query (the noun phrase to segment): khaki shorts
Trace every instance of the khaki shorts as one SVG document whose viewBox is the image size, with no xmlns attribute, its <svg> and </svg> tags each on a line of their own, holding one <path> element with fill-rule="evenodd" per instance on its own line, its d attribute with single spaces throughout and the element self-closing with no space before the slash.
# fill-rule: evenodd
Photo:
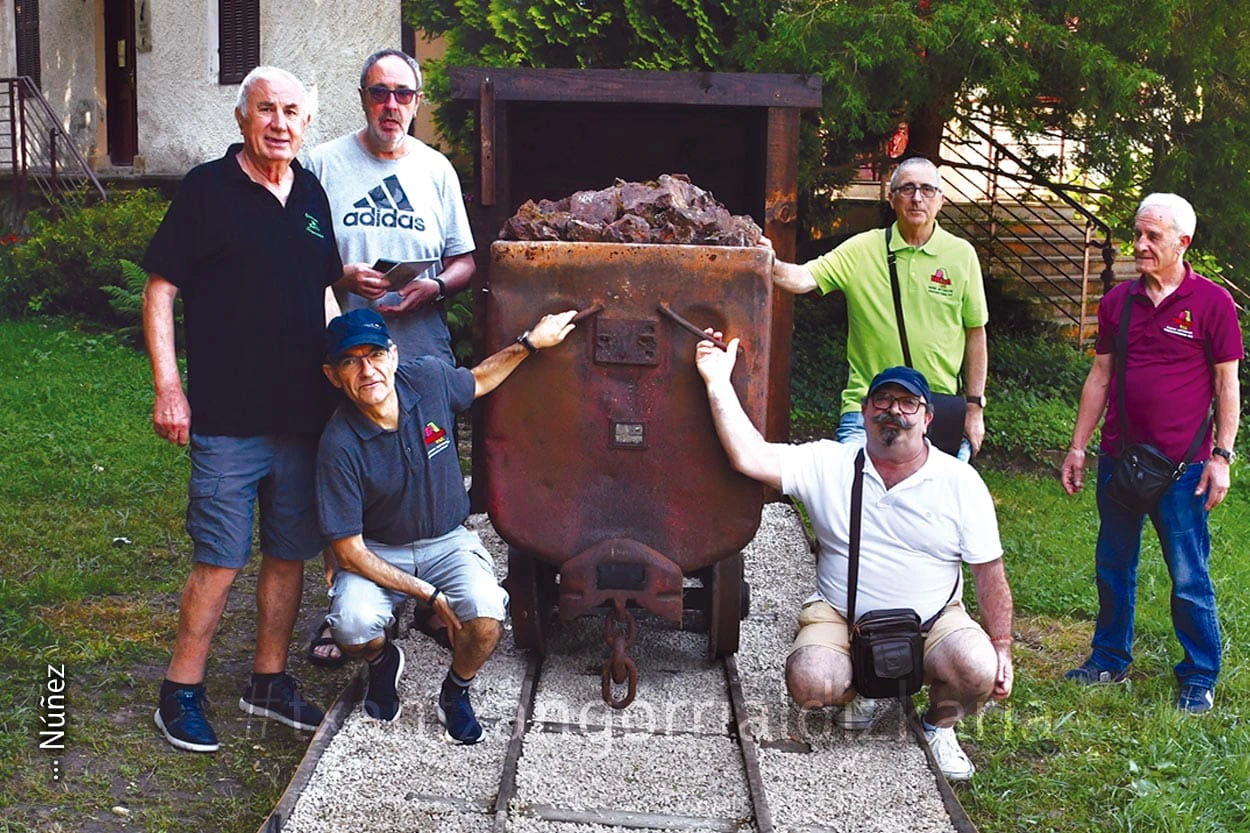
<svg viewBox="0 0 1250 833">
<path fill-rule="evenodd" d="M 799 630 L 790 649 L 790 655 L 803 646 L 814 645 L 826 646 L 846 656 L 850 655 L 848 630 L 845 618 L 826 602 L 818 600 L 802 606 L 799 618 Z M 953 632 L 970 629 L 982 630 L 979 624 L 968 614 L 961 601 L 957 600 L 951 602 L 942 612 L 925 638 L 925 655 Z"/>
</svg>

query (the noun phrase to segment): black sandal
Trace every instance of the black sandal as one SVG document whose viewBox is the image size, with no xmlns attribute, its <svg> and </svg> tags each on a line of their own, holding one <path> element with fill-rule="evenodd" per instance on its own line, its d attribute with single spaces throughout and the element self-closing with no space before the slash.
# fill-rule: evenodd
<svg viewBox="0 0 1250 833">
<path fill-rule="evenodd" d="M 453 650 L 447 627 L 436 627 L 437 614 L 432 607 L 415 606 L 410 629 L 419 631 L 430 637 L 439 645 L 449 651 Z"/>
<path fill-rule="evenodd" d="M 323 620 L 308 647 L 306 654 L 308 661 L 315 666 L 330 668 L 336 668 L 341 666 L 348 660 L 344 654 L 330 634 L 328 620 Z M 327 646 L 333 646 L 339 655 L 329 657 L 321 656 L 316 653 L 316 649 Z"/>
</svg>

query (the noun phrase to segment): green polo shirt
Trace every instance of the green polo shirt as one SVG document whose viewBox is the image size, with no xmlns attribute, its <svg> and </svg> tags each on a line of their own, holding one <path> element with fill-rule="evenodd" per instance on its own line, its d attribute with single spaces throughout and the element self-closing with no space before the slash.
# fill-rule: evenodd
<svg viewBox="0 0 1250 833">
<path fill-rule="evenodd" d="M 904 318 L 914 367 L 925 375 L 934 393 L 956 394 L 964 355 L 966 329 L 985 326 L 989 317 L 978 258 L 972 245 L 936 226 L 929 240 L 918 248 L 905 243 L 895 223 L 890 247 L 895 251 Z M 805 264 L 823 294 L 840 289 L 847 299 L 849 380 L 842 396 L 842 413 L 859 410 L 871 378 L 883 369 L 904 364 L 894 310 L 885 246 L 885 229 L 875 229 L 855 235 L 830 252 Z"/>
</svg>

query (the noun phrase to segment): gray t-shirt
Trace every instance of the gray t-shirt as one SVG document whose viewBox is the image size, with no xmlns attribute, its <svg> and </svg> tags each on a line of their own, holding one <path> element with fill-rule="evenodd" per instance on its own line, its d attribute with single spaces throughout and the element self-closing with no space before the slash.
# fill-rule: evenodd
<svg viewBox="0 0 1250 833">
<path fill-rule="evenodd" d="M 470 507 L 453 437 L 454 413 L 467 409 L 474 399 L 475 381 L 472 372 L 430 357 L 422 357 L 400 366 L 394 378 L 400 406 L 399 430 L 386 431 L 345 400 L 327 423 L 318 450 L 316 488 L 321 531 L 331 542 L 358 534 L 391 546 L 442 536 L 464 522 Z"/>
<path fill-rule="evenodd" d="M 380 259 L 395 261 L 435 260 L 426 276 L 435 276 L 442 271 L 441 259 L 473 252 L 475 247 L 457 175 L 451 164 L 440 152 L 409 136 L 409 153 L 396 160 L 381 160 L 366 152 L 354 132 L 317 146 L 310 154 L 307 168 L 318 177 L 329 198 L 336 239 L 343 264 L 373 263 Z M 454 365 L 444 303 L 426 304 L 400 316 L 386 316 L 388 329 L 406 359 L 433 354 Z M 400 294 L 391 292 L 372 302 L 351 292 L 344 303 L 345 311 L 362 307 L 399 304 Z"/>
</svg>

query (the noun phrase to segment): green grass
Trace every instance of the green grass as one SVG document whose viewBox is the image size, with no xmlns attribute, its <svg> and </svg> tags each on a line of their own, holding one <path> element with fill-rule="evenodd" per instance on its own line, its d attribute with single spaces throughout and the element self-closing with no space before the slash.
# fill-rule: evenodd
<svg viewBox="0 0 1250 833">
<path fill-rule="evenodd" d="M 190 565 L 183 518 L 188 463 L 185 451 L 157 438 L 151 428 L 151 377 L 145 356 L 108 335 L 83 332 L 57 320 L 0 321 L 0 530 L 0 765 L 0 831 L 51 830 L 175 830 L 254 831 L 285 788 L 309 737 L 246 719 L 229 705 L 246 672 L 251 646 L 250 588 L 254 585 L 254 567 L 239 578 L 209 665 L 210 691 L 231 737 L 218 756 L 173 754 L 152 726 L 152 706 L 174 636 L 178 593 Z M 68 733 L 64 751 L 39 749 L 49 665 L 65 668 Z M 315 698 L 325 703 L 345 682 L 341 671 L 306 681 Z M 317 589 L 319 565 L 312 566 L 305 586 Z M 305 593 L 310 604 L 325 603 L 323 593 Z M 130 809 L 127 819 L 112 814 L 114 805 Z"/>
<path fill-rule="evenodd" d="M 239 719 L 223 728 L 223 752 L 210 757 L 173 753 L 150 725 L 152 701 L 172 643 L 178 591 L 187 569 L 187 541 L 182 525 L 187 467 L 185 453 L 155 438 L 150 425 L 150 376 L 145 357 L 108 336 L 80 332 L 60 322 L 0 322 L 0 576 L 0 830 L 254 831 L 284 789 L 308 738 Z M 980 772 L 957 793 L 980 830 L 990 833 L 1049 831 L 1244 831 L 1250 828 L 1250 680 L 1245 647 L 1250 636 L 1250 564 L 1239 552 L 1250 535 L 1250 507 L 1238 465 L 1230 498 L 1212 515 L 1213 563 L 1226 646 L 1225 666 L 1213 714 L 1192 719 L 1175 713 L 1171 668 L 1179 653 L 1168 615 L 1168 579 L 1152 532 L 1147 528 L 1140 578 L 1137 659 L 1129 686 L 1087 691 L 1060 682 L 1063 671 L 1085 658 L 1095 609 L 1092 556 L 1097 521 L 1091 491 L 1069 499 L 1052 476 L 983 469 L 996 502 L 1017 607 L 1016 688 L 1011 698 L 960 729 Z M 61 779 L 52 778 L 52 754 L 38 749 L 42 694 L 48 662 L 66 665 L 71 726 Z M 223 722 L 251 651 L 246 639 L 218 639 L 211 662 Z M 223 631 L 250 635 L 246 573 Z M 346 679 L 319 673 L 304 679 L 324 706 Z M 997 380 L 990 415 L 1028 387 Z M 1061 447 L 1070 424 L 1039 434 L 1038 448 Z M 1032 373 L 1028 348 L 999 354 L 1018 364 L 1015 374 Z M 128 819 L 111 816 L 116 804 L 132 810 Z M 306 606 L 325 599 L 309 593 Z"/>
<path fill-rule="evenodd" d="M 961 730 L 980 767 L 975 781 L 958 795 L 981 831 L 1243 831 L 1250 828 L 1250 681 L 1244 648 L 1250 624 L 1246 587 L 1250 582 L 1250 566 L 1239 552 L 1250 528 L 1245 488 L 1234 487 L 1229 499 L 1212 514 L 1213 567 L 1226 653 L 1214 713 L 1199 717 L 1183 716 L 1173 708 L 1176 688 L 1171 666 L 1181 657 L 1168 612 L 1169 579 L 1153 531 L 1147 523 L 1140 569 L 1134 666 L 1128 686 L 1090 690 L 1062 682 L 1062 673 L 1085 658 L 1097 604 L 1093 583 L 1093 550 L 1097 523 L 1092 490 L 1069 499 L 1053 479 L 988 472 L 984 476 L 995 498 L 1017 610 L 1016 687 L 1011 699 Z"/>
</svg>

